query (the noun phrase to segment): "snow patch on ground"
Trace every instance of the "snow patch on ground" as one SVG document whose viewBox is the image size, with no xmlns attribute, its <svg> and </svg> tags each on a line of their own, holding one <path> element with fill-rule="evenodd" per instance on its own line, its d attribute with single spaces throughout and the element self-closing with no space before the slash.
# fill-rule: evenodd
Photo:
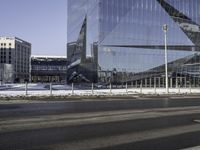
<svg viewBox="0 0 200 150">
<path fill-rule="evenodd" d="M 144 94 L 165 94 L 165 88 L 138 88 L 131 88 L 125 89 L 127 88 L 115 89 L 100 89 L 90 90 L 78 89 L 74 88 L 72 92 L 72 87 L 69 85 L 52 85 L 52 93 L 51 93 L 49 84 L 45 84 L 40 83 L 36 84 L 28 84 L 28 91 L 26 96 L 25 85 L 26 84 L 16 84 L 0 85 L 0 97 L 10 97 L 29 96 L 65 96 L 76 95 L 83 96 L 98 95 L 102 96 L 107 95 L 125 95 Z M 169 90 L 169 94 L 190 94 L 188 93 L 198 94 L 200 93 L 200 89 L 198 88 L 172 88 L 170 89 Z"/>
</svg>

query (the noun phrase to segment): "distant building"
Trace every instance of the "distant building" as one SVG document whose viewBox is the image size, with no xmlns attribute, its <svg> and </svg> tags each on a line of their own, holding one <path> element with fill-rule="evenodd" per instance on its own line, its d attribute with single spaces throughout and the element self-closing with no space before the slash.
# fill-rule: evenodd
<svg viewBox="0 0 200 150">
<path fill-rule="evenodd" d="M 34 82 L 64 82 L 66 81 L 67 73 L 67 59 L 66 57 L 58 56 L 32 56 L 31 59 L 31 81 Z"/>
<path fill-rule="evenodd" d="M 28 81 L 30 78 L 30 64 L 31 48 L 31 44 L 25 41 L 15 37 L 0 37 L 0 81 L 3 82 L 7 83 L 20 82 Z"/>
</svg>

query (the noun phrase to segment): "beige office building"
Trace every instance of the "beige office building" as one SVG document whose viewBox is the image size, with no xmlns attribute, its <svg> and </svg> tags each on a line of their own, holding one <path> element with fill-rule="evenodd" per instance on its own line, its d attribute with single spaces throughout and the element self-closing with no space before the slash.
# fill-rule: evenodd
<svg viewBox="0 0 200 150">
<path fill-rule="evenodd" d="M 30 65 L 31 49 L 31 45 L 30 43 L 15 37 L 0 37 L 0 82 L 12 83 L 13 82 L 20 82 L 29 81 L 30 77 Z"/>
</svg>

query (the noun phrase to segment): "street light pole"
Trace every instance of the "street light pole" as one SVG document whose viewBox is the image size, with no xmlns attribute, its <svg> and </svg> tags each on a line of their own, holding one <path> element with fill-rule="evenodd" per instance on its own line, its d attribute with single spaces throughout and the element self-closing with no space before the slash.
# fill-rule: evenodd
<svg viewBox="0 0 200 150">
<path fill-rule="evenodd" d="M 167 34 L 168 28 L 167 24 L 164 24 L 163 27 L 165 42 L 165 76 L 166 80 L 164 81 L 166 81 L 165 86 L 166 84 L 166 93 L 168 94 L 169 93 L 168 80 L 168 62 L 167 47 Z"/>
</svg>

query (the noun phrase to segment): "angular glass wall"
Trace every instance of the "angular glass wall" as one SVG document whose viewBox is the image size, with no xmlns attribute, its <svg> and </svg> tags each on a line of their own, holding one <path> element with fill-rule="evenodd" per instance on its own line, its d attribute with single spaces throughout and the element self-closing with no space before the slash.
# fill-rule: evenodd
<svg viewBox="0 0 200 150">
<path fill-rule="evenodd" d="M 102 45 L 127 45 L 131 46 L 136 45 L 163 45 L 163 37 L 162 24 L 168 24 L 169 28 L 168 37 L 168 45 L 194 45 L 191 41 L 173 20 L 165 11 L 157 1 L 158 0 L 101 0 L 100 9 L 100 41 Z"/>
<path fill-rule="evenodd" d="M 87 1 L 89 0 L 68 0 L 68 10 L 67 27 L 67 37 L 68 43 L 72 42 L 76 42 L 78 39 L 80 31 L 87 13 Z"/>
<path fill-rule="evenodd" d="M 197 17 L 198 13 L 198 10 L 196 9 L 199 4 L 200 7 L 200 2 L 196 3 L 198 2 L 194 0 L 191 2 L 184 0 L 180 1 L 174 0 L 173 1 L 171 0 L 167 1 L 167 2 L 163 0 L 158 0 L 158 1 L 165 10 L 177 24 L 188 37 L 195 45 L 194 49 L 199 52 L 200 48 L 200 33 L 199 18 Z"/>
<path fill-rule="evenodd" d="M 86 27 L 87 19 L 86 21 L 87 5 L 87 0 L 81 0 L 83 1 L 77 0 L 68 0 L 68 11 L 67 30 L 67 52 L 68 58 L 71 63 L 76 62 L 80 62 L 81 60 L 81 56 L 82 58 L 85 53 L 84 46 L 85 39 L 84 39 Z"/>
<path fill-rule="evenodd" d="M 98 57 L 96 56 L 97 52 L 96 47 L 98 40 L 98 28 L 99 20 L 98 15 L 99 13 L 98 0 L 68 0 L 68 36 L 67 51 L 68 59 L 70 63 L 68 66 L 68 80 L 72 81 L 73 82 L 72 80 L 82 81 L 83 80 L 87 82 L 96 80 L 97 68 L 97 59 L 93 59 Z"/>
<path fill-rule="evenodd" d="M 143 73 L 145 78 L 148 71 L 149 76 L 161 76 L 164 72 L 164 34 L 161 27 L 165 24 L 169 25 L 169 30 L 167 34 L 168 40 L 167 39 L 168 49 L 168 60 L 169 64 L 170 64 L 183 58 L 193 55 L 192 49 L 194 51 L 195 44 L 191 38 L 183 31 L 166 10 L 162 6 L 158 0 L 100 0 L 100 33 L 98 57 L 99 61 L 99 72 L 100 80 L 102 79 L 108 82 L 112 76 L 113 72 L 118 72 L 127 76 L 131 74 L 131 78 L 129 77 L 123 80 L 123 82 L 130 80 L 134 80 L 134 75 L 136 78 L 138 73 L 142 79 L 143 77 Z M 169 69 L 170 70 L 175 69 L 172 64 Z M 155 74 L 156 71 L 160 74 Z"/>
<path fill-rule="evenodd" d="M 197 72 L 187 73 L 197 67 L 192 65 L 192 63 L 200 63 L 200 58 L 198 53 L 200 45 L 200 15 L 198 9 L 200 6 L 200 0 L 115 0 L 68 0 L 68 52 L 71 62 L 70 67 L 72 75 L 75 72 L 79 72 L 79 75 L 85 74 L 86 76 L 89 74 L 88 79 L 98 71 L 99 82 L 110 82 L 113 77 L 119 82 L 124 82 L 137 80 L 154 77 L 164 77 L 164 34 L 162 30 L 162 25 L 167 24 L 169 28 L 167 36 L 169 71 L 170 77 L 191 76 L 197 76 Z"/>
<path fill-rule="evenodd" d="M 99 40 L 99 0 L 88 0 L 87 13 L 87 36 L 86 40 L 87 42 L 86 46 L 87 44 L 86 56 L 88 57 L 92 57 L 93 55 L 93 45 L 97 43 Z"/>
<path fill-rule="evenodd" d="M 80 33 L 82 28 L 84 24 L 84 21 L 87 20 L 85 23 L 87 29 L 85 35 L 86 33 L 86 56 L 90 56 L 92 55 L 91 48 L 93 45 L 93 44 L 98 42 L 99 24 L 99 6 L 99 0 L 68 0 L 68 30 L 67 35 L 68 43 L 70 43 L 77 42 L 77 41 L 80 37 Z"/>
<path fill-rule="evenodd" d="M 194 78 L 196 81 L 195 77 L 199 80 L 200 75 L 199 71 L 200 65 L 200 59 L 199 55 L 200 49 L 200 11 L 199 13 L 198 9 L 200 6 L 200 1 L 196 0 L 189 1 L 187 0 L 180 0 L 182 1 L 174 0 L 166 0 L 166 2 L 162 0 L 158 0 L 158 1 L 168 14 L 169 14 L 182 30 L 194 44 L 193 51 L 194 49 L 194 54 L 192 58 L 183 64 L 176 70 L 177 74 L 178 74 Z M 200 82 L 198 80 L 198 86 Z M 195 83 L 195 81 L 192 82 Z"/>
</svg>

